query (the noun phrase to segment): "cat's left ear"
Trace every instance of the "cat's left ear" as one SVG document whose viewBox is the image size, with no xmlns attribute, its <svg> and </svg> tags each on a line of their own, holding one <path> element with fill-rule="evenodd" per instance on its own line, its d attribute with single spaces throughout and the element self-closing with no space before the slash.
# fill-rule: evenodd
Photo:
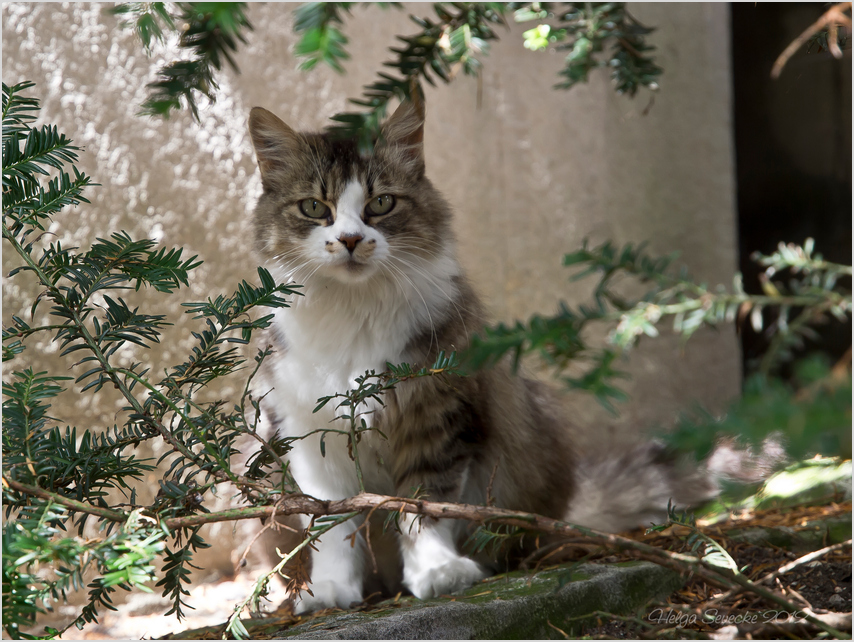
<svg viewBox="0 0 854 642">
<path fill-rule="evenodd" d="M 250 111 L 249 128 L 263 183 L 267 185 L 271 177 L 273 170 L 284 167 L 294 160 L 300 157 L 303 150 L 304 140 L 294 130 L 271 112 L 260 107 L 255 107 Z"/>
<path fill-rule="evenodd" d="M 399 152 L 401 156 L 401 161 L 409 165 L 410 169 L 419 174 L 424 174 L 423 135 L 425 114 L 424 101 L 419 89 L 415 88 L 410 99 L 403 101 L 382 127 L 382 144 Z"/>
</svg>

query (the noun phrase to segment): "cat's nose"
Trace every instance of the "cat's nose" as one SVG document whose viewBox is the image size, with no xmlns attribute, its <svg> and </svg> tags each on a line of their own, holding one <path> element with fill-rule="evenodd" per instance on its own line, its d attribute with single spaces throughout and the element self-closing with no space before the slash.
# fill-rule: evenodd
<svg viewBox="0 0 854 642">
<path fill-rule="evenodd" d="M 339 237 L 338 236 L 338 240 L 347 247 L 348 251 L 352 254 L 356 247 L 356 245 L 364 238 L 361 234 L 355 233 L 357 234 L 345 234 Z"/>
</svg>

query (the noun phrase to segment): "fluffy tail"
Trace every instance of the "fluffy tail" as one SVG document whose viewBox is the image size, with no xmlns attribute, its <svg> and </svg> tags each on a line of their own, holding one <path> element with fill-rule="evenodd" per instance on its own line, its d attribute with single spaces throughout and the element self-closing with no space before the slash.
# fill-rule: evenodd
<svg viewBox="0 0 854 642">
<path fill-rule="evenodd" d="M 786 457 L 779 438 L 769 436 L 758 453 L 748 448 L 738 448 L 733 440 L 721 440 L 707 459 L 699 464 L 677 455 L 658 441 L 644 443 L 618 456 L 602 456 L 580 462 L 576 469 L 576 491 L 565 519 L 572 523 L 607 532 L 617 532 L 666 521 L 668 502 L 679 508 L 697 506 L 718 496 L 722 480 L 733 480 L 749 483 L 763 481 Z"/>
</svg>

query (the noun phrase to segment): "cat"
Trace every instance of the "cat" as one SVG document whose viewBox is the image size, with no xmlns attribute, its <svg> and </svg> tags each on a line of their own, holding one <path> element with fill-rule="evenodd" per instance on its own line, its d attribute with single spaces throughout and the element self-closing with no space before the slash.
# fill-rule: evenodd
<svg viewBox="0 0 854 642">
<path fill-rule="evenodd" d="M 252 217 L 256 250 L 278 281 L 303 284 L 305 294 L 274 314 L 278 351 L 272 366 L 273 390 L 263 401 L 287 436 L 310 436 L 295 442 L 289 456 L 290 470 L 303 492 L 321 499 L 343 499 L 361 491 L 345 435 L 326 434 L 324 454 L 319 441 L 335 415 L 331 404 L 314 414 L 318 398 L 355 387 L 355 378 L 368 370 L 383 371 L 387 363 L 432 364 L 440 350 L 461 352 L 487 320 L 483 307 L 457 261 L 451 208 L 426 176 L 423 144 L 424 98 L 403 101 L 384 125 L 371 155 L 360 155 L 355 141 L 337 139 L 327 133 L 298 133 L 265 108 L 253 107 L 248 124 L 264 188 Z M 714 496 L 717 486 L 705 471 L 679 471 L 657 444 L 644 444 L 621 457 L 580 459 L 574 448 L 571 428 L 550 388 L 512 373 L 505 362 L 465 377 L 427 377 L 406 381 L 367 408 L 371 425 L 379 430 L 365 433 L 358 447 L 366 491 L 408 497 L 417 488 L 422 499 L 498 506 L 535 513 L 616 532 L 662 517 L 669 498 L 684 506 Z M 459 544 L 467 526 L 455 520 L 418 519 L 404 514 L 397 534 L 404 586 L 419 599 L 463 590 L 495 570 L 489 563 L 462 555 Z M 362 601 L 369 560 L 361 531 L 350 541 L 359 524 L 352 519 L 327 534 L 312 553 L 311 590 L 296 597 L 297 614 Z M 575 502 L 576 490 L 587 496 L 586 502 Z"/>
</svg>

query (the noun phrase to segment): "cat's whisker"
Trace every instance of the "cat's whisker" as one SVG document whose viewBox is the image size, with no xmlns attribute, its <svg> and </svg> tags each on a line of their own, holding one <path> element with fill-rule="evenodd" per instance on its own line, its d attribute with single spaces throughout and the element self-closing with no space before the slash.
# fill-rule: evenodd
<svg viewBox="0 0 854 642">
<path fill-rule="evenodd" d="M 423 250 L 427 256 L 420 255 L 417 251 L 409 251 L 412 250 L 419 250 L 423 249 L 416 246 L 401 245 L 397 245 L 392 248 L 395 252 L 409 255 L 420 261 L 424 262 L 425 266 L 429 266 L 431 262 L 439 261 L 442 259 L 442 255 L 428 250 Z"/>
<path fill-rule="evenodd" d="M 374 144 L 366 171 L 369 182 L 371 182 L 381 174 L 387 167 L 391 166 L 392 162 L 390 159 L 383 159 L 379 166 L 375 167 L 373 163 L 377 160 L 376 151 L 378 146 Z"/>
<path fill-rule="evenodd" d="M 316 266 L 304 279 L 307 283 L 315 273 L 324 266 L 324 263 L 313 260 L 309 260 L 306 265 L 311 265 L 312 263 L 316 263 Z"/>
<path fill-rule="evenodd" d="M 390 276 L 394 280 L 394 284 L 399 289 L 411 312 L 414 314 L 414 310 L 411 303 L 406 295 L 406 292 L 400 280 L 388 267 L 389 266 L 379 263 L 380 273 Z"/>
<path fill-rule="evenodd" d="M 285 278 L 291 281 L 296 281 L 296 275 L 300 268 L 305 265 L 306 261 L 302 255 L 301 249 L 297 249 L 282 253 L 274 257 L 276 263 L 282 272 Z"/>
<path fill-rule="evenodd" d="M 459 306 L 456 302 L 455 297 L 453 297 L 442 288 L 440 283 L 430 273 L 408 261 L 399 257 L 393 257 L 393 260 L 396 260 L 406 267 L 412 269 L 431 282 L 437 291 L 447 298 L 448 302 L 454 307 L 461 322 L 466 336 L 468 336 L 468 331 L 464 316 Z"/>
<path fill-rule="evenodd" d="M 317 173 L 317 177 L 320 182 L 321 186 L 325 186 L 324 173 L 321 166 L 323 165 L 318 152 L 313 146 L 306 141 L 306 146 L 309 151 L 309 157 Z"/>
<path fill-rule="evenodd" d="M 432 315 L 430 311 L 430 307 L 420 290 L 404 271 L 392 263 L 386 263 L 387 266 L 393 269 L 407 281 L 415 292 L 421 299 L 424 305 L 430 325 L 431 331 L 431 341 L 428 347 L 427 353 L 429 354 L 435 340 L 438 350 L 438 337 Z"/>
<path fill-rule="evenodd" d="M 302 257 L 302 248 L 297 248 L 289 251 L 278 254 L 272 257 L 275 262 L 280 263 L 289 263 L 298 260 Z"/>
<path fill-rule="evenodd" d="M 442 242 L 420 236 L 401 234 L 402 235 L 397 235 L 391 240 L 395 244 L 399 243 L 404 244 L 414 241 L 417 242 L 417 247 L 421 247 L 425 244 L 431 245 L 440 250 L 446 250 L 446 244 Z"/>
<path fill-rule="evenodd" d="M 278 260 L 287 257 L 303 253 L 303 248 L 299 247 L 295 247 L 285 251 L 280 252 L 272 256 L 273 260 Z"/>
<path fill-rule="evenodd" d="M 434 279 L 436 278 L 432 271 L 437 261 L 441 261 L 444 257 L 441 255 L 431 253 L 428 257 L 422 256 L 421 254 L 397 247 L 393 256 L 397 259 L 424 271 L 425 275 Z M 405 255 L 412 258 L 407 259 L 400 255 Z"/>
<path fill-rule="evenodd" d="M 374 180 L 379 173 L 378 170 L 375 174 L 373 171 L 373 164 L 376 157 L 376 152 L 377 146 L 373 145 L 371 150 L 371 154 L 369 158 L 366 173 L 369 184 Z"/>
<path fill-rule="evenodd" d="M 429 271 L 429 262 L 421 257 L 405 251 L 400 252 L 414 256 L 418 261 L 422 261 L 427 265 L 419 265 L 412 260 L 399 256 L 390 256 L 389 258 L 396 261 L 405 267 L 412 269 L 429 281 L 435 286 L 437 290 L 450 299 L 451 297 L 442 287 L 442 282 L 437 277 Z"/>
<path fill-rule="evenodd" d="M 315 272 L 323 266 L 324 263 L 311 258 L 305 257 L 302 248 L 296 248 L 276 255 L 274 258 L 285 279 L 291 283 L 296 283 L 302 285 L 306 285 Z M 301 272 L 313 267 L 311 271 L 303 275 Z"/>
<path fill-rule="evenodd" d="M 435 265 L 448 258 L 448 252 L 443 249 L 437 252 L 419 247 L 408 245 L 396 245 L 389 248 L 389 254 L 393 256 L 399 256 L 406 255 L 419 262 L 419 264 L 431 271 Z"/>
<path fill-rule="evenodd" d="M 390 245 L 390 250 L 395 251 L 397 250 L 406 252 L 425 261 L 430 260 L 439 261 L 442 257 L 442 253 L 436 252 L 416 245 L 400 244 Z M 420 255 L 418 251 L 423 252 L 424 256 Z"/>
</svg>

